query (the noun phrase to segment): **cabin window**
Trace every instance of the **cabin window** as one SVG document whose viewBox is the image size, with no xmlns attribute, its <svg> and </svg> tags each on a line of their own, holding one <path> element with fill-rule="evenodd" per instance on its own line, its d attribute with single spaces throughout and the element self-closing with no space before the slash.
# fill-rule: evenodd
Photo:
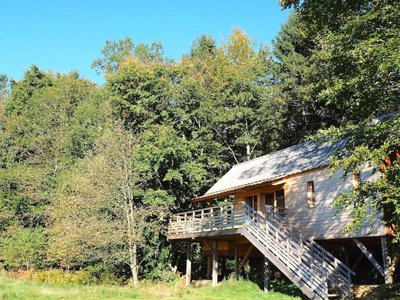
<svg viewBox="0 0 400 300">
<path fill-rule="evenodd" d="M 249 206 L 255 210 L 259 209 L 258 208 L 257 203 L 257 195 L 252 195 L 254 196 L 250 196 L 246 198 L 246 202 Z"/>
<path fill-rule="evenodd" d="M 309 208 L 313 208 L 315 206 L 314 189 L 314 183 L 313 181 L 309 181 L 308 183 L 307 181 L 307 195 Z"/>
<path fill-rule="evenodd" d="M 283 214 L 285 209 L 285 202 L 284 191 L 283 189 L 268 193 L 265 194 L 265 205 L 275 209 L 273 210 Z"/>
</svg>

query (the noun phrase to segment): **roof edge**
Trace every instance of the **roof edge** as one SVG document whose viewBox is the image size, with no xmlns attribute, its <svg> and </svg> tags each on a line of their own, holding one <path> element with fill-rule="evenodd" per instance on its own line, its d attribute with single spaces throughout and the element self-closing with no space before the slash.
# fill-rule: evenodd
<svg viewBox="0 0 400 300">
<path fill-rule="evenodd" d="M 309 171 L 328 167 L 328 164 L 319 166 L 294 172 L 281 175 L 281 176 L 258 181 L 247 184 L 240 185 L 233 188 L 220 191 L 208 194 L 205 194 L 201 196 L 193 198 L 192 201 L 194 203 L 199 203 L 215 198 L 228 195 L 235 191 L 239 190 L 243 188 L 256 186 L 262 184 L 275 181 L 280 180 L 288 176 L 294 175 Z"/>
</svg>

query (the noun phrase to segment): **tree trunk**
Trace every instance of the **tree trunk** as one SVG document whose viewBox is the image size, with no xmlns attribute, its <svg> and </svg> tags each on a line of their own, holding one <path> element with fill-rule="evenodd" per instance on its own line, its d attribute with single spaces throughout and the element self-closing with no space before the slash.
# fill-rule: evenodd
<svg viewBox="0 0 400 300">
<path fill-rule="evenodd" d="M 139 283 L 138 276 L 137 255 L 137 245 L 135 241 L 134 243 L 134 234 L 133 215 L 133 211 L 131 211 L 131 203 L 127 204 L 129 200 L 125 202 L 126 219 L 127 223 L 128 242 L 129 252 L 129 262 L 132 275 L 132 281 L 135 286 Z"/>
<path fill-rule="evenodd" d="M 138 276 L 137 256 L 137 247 L 136 243 L 133 243 L 131 251 L 130 264 L 131 271 L 132 275 L 133 284 L 136 285 L 139 283 Z"/>
</svg>

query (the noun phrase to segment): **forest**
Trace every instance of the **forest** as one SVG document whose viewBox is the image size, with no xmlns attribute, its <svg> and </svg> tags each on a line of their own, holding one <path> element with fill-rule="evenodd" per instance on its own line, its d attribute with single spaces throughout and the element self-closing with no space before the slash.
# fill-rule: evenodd
<svg viewBox="0 0 400 300">
<path fill-rule="evenodd" d="M 281 0 L 282 9 L 292 9 L 290 16 L 270 46 L 261 44 L 239 27 L 221 42 L 204 33 L 193 42 L 190 51 L 176 61 L 164 56 L 162 44 L 156 41 L 150 44 L 138 43 L 129 37 L 115 41 L 107 41 L 99 57 L 91 65 L 106 81 L 101 86 L 81 77 L 77 72 L 63 74 L 46 71 L 33 64 L 18 82 L 0 74 L 0 267 L 6 270 L 52 270 L 79 271 L 100 282 L 138 283 L 142 280 L 172 281 L 185 259 L 180 248 L 166 241 L 166 232 L 170 214 L 198 207 L 190 200 L 201 195 L 221 177 L 232 165 L 310 139 L 348 139 L 346 147 L 331 160 L 333 169 L 344 168 L 347 173 L 356 172 L 365 162 L 373 162 L 381 177 L 337 198 L 338 208 L 351 210 L 353 221 L 347 227 L 352 230 L 367 220 L 372 207 L 384 210 L 383 220 L 393 229 L 395 238 L 393 250 L 396 264 L 400 259 L 399 240 L 400 209 L 400 117 L 396 112 L 400 110 L 400 2 L 391 0 Z M 389 120 L 376 124 L 371 120 L 386 114 L 394 115 Z M 199 248 L 194 259 L 201 260 Z M 196 272 L 205 272 L 199 267 Z"/>
</svg>

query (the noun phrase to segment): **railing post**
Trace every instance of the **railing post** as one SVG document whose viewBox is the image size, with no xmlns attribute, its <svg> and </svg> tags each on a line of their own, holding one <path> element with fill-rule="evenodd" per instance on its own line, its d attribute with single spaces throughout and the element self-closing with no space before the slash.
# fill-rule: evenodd
<svg viewBox="0 0 400 300">
<path fill-rule="evenodd" d="M 339 286 L 338 273 L 338 266 L 337 259 L 334 259 L 335 275 L 335 281 L 336 287 L 335 285 L 335 289 L 337 292 L 339 288 L 338 284 Z"/>
<path fill-rule="evenodd" d="M 323 263 L 322 263 L 324 275 L 325 291 L 326 295 L 328 295 L 328 272 L 326 264 L 326 255 L 327 254 L 323 253 L 323 258 L 322 256 Z"/>
<path fill-rule="evenodd" d="M 234 207 L 232 204 L 230 208 L 231 219 L 232 225 L 232 229 L 235 225 L 235 214 Z"/>
</svg>

